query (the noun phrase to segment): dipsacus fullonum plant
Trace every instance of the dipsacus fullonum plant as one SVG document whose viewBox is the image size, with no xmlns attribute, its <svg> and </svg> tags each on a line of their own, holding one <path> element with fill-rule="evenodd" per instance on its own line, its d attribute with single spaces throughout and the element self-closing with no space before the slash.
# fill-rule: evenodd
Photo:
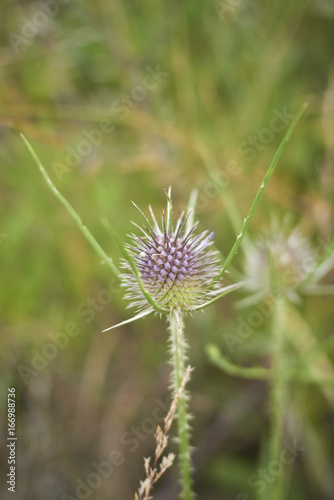
<svg viewBox="0 0 334 500">
<path fill-rule="evenodd" d="M 178 438 L 181 491 L 181 499 L 186 500 L 194 499 L 191 477 L 191 465 L 187 403 L 188 396 L 185 391 L 179 392 L 185 376 L 185 367 L 187 346 L 184 336 L 184 315 L 207 307 L 228 293 L 238 288 L 242 283 L 222 287 L 220 281 L 239 248 L 266 187 L 283 150 L 306 106 L 305 103 L 296 115 L 284 137 L 264 177 L 248 215 L 244 220 L 239 234 L 223 265 L 219 264 L 219 255 L 217 251 L 212 250 L 213 232 L 197 233 L 194 218 L 195 195 L 191 196 L 188 210 L 173 225 L 173 208 L 171 198 L 171 189 L 167 194 L 167 211 L 162 217 L 162 224 L 158 224 L 151 210 L 152 223 L 143 214 L 145 224 L 137 229 L 142 233 L 131 236 L 132 241 L 130 245 L 124 245 L 123 240 L 114 229 L 110 227 L 113 240 L 119 247 L 123 255 L 121 272 L 110 257 L 104 251 L 83 223 L 79 216 L 68 202 L 55 187 L 33 149 L 23 135 L 22 138 L 36 162 L 49 188 L 70 214 L 79 228 L 102 260 L 126 288 L 130 305 L 138 308 L 135 316 L 105 330 L 109 330 L 155 313 L 166 317 L 169 325 L 172 372 L 171 377 L 174 398 L 179 393 L 177 404 Z"/>
<path fill-rule="evenodd" d="M 171 362 L 173 369 L 171 376 L 173 395 L 177 394 L 185 374 L 187 344 L 184 335 L 183 315 L 202 309 L 239 287 L 240 283 L 225 287 L 220 286 L 219 252 L 211 250 L 213 242 L 213 233 L 206 231 L 196 234 L 197 223 L 193 223 L 195 193 L 191 196 L 187 213 L 182 213 L 174 227 L 173 220 L 173 209 L 170 187 L 167 197 L 167 211 L 163 213 L 160 227 L 150 206 L 152 224 L 140 209 L 144 222 L 143 226 L 136 226 L 142 234 L 131 234 L 131 244 L 120 247 L 124 255 L 121 265 L 124 271 L 120 276 L 121 282 L 126 290 L 126 296 L 130 301 L 129 307 L 137 307 L 137 315 L 121 324 L 125 324 L 153 313 L 166 314 L 169 325 Z M 187 499 L 193 498 L 191 486 L 191 463 L 189 439 L 189 428 L 187 406 L 188 395 L 185 390 L 179 394 L 177 415 L 178 423 L 179 461 L 181 474 L 182 498 Z M 115 325 L 107 329 L 111 329 L 121 325 Z"/>
<path fill-rule="evenodd" d="M 320 279 L 334 266 L 334 238 L 320 253 L 315 251 L 311 244 L 298 227 L 290 228 L 286 218 L 281 224 L 277 219 L 273 219 L 267 231 L 260 236 L 248 241 L 245 253 L 243 279 L 243 289 L 249 295 L 239 302 L 239 307 L 245 307 L 266 301 L 266 310 L 272 313 L 271 369 L 261 367 L 247 368 L 235 365 L 226 360 L 216 346 L 209 346 L 209 354 L 213 362 L 232 375 L 248 378 L 269 379 L 271 384 L 270 396 L 271 400 L 271 424 L 267 459 L 267 463 L 279 462 L 284 434 L 284 419 L 293 398 L 289 402 L 289 379 L 295 379 L 300 382 L 317 384 L 330 405 L 334 408 L 334 397 L 332 388 L 334 384 L 334 368 L 330 359 L 320 345 L 298 307 L 302 302 L 302 295 L 334 294 L 334 286 L 329 284 L 319 284 Z M 266 493 L 274 500 L 282 500 L 284 496 L 284 473 L 273 479 Z M 229 350 L 238 344 L 239 340 L 232 336 L 228 341 Z"/>
</svg>

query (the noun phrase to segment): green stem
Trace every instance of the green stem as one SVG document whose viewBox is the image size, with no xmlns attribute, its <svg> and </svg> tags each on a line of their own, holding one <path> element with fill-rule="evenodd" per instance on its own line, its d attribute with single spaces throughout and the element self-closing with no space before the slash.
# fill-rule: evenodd
<svg viewBox="0 0 334 500">
<path fill-rule="evenodd" d="M 276 300 L 273 318 L 273 324 L 272 367 L 273 373 L 272 377 L 270 394 L 271 398 L 271 428 L 269 446 L 269 464 L 280 461 L 279 457 L 282 445 L 284 412 L 286 405 L 287 384 L 286 369 L 284 355 L 285 302 L 283 298 Z M 272 500 L 282 500 L 283 475 L 283 471 L 280 475 L 276 476 L 272 488 L 273 488 L 271 496 Z"/>
<path fill-rule="evenodd" d="M 274 370 L 258 366 L 259 367 L 246 367 L 232 363 L 226 358 L 223 355 L 219 348 L 214 344 L 208 344 L 206 348 L 207 354 L 211 362 L 229 375 L 247 379 L 264 380 L 270 380 L 275 375 Z M 307 371 L 299 368 L 289 367 L 285 368 L 286 379 L 306 384 L 314 384 L 324 386 L 334 386 L 334 378 L 329 376 L 328 378 L 321 376 L 316 377 Z"/>
<path fill-rule="evenodd" d="M 108 265 L 115 277 L 119 278 L 120 272 L 116 266 L 111 258 L 107 255 L 99 244 L 88 229 L 83 223 L 80 217 L 70 204 L 58 190 L 51 180 L 42 164 L 34 150 L 28 141 L 23 134 L 20 134 L 24 142 L 36 163 L 40 170 L 49 188 L 55 196 L 60 202 L 67 211 L 74 221 L 87 240 L 91 245 L 102 260 L 102 261 Z"/>
<path fill-rule="evenodd" d="M 177 409 L 178 427 L 178 436 L 179 458 L 181 486 L 181 500 L 194 500 L 194 495 L 192 489 L 191 466 L 191 458 L 189 428 L 187 406 L 187 395 L 186 391 L 182 391 L 178 401 Z M 174 397 L 180 387 L 185 375 L 186 356 L 187 344 L 184 338 L 183 329 L 183 319 L 181 314 L 176 311 L 172 311 L 169 317 L 170 345 L 172 358 L 171 363 L 173 367 L 172 376 L 172 385 Z"/>
<path fill-rule="evenodd" d="M 270 378 L 272 371 L 269 369 L 261 367 L 245 367 L 233 364 L 223 357 L 221 352 L 218 347 L 213 344 L 209 344 L 207 347 L 207 353 L 211 362 L 227 373 L 232 376 L 236 376 L 248 379 L 265 380 L 271 379 Z"/>
</svg>

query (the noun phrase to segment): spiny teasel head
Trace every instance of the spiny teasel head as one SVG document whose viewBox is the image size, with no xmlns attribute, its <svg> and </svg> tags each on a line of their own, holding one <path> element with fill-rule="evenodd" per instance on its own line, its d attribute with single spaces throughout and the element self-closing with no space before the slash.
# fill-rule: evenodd
<svg viewBox="0 0 334 500">
<path fill-rule="evenodd" d="M 275 219 L 271 224 L 269 231 L 258 238 L 247 251 L 244 269 L 245 271 L 244 287 L 250 291 L 254 292 L 263 297 L 269 294 L 279 294 L 284 295 L 292 301 L 298 301 L 297 290 L 299 286 L 312 270 L 315 264 L 315 260 L 311 246 L 306 238 L 303 237 L 299 229 L 289 230 L 286 223 L 280 225 Z"/>
<path fill-rule="evenodd" d="M 161 228 L 158 224 L 151 208 L 152 225 L 140 210 L 145 219 L 146 224 L 141 227 L 135 225 L 143 235 L 131 235 L 132 243 L 127 248 L 138 271 L 139 277 L 144 288 L 154 300 L 159 307 L 167 311 L 174 309 L 190 311 L 214 296 L 217 289 L 213 282 L 219 271 L 218 260 L 218 252 L 209 250 L 213 243 L 213 233 L 208 231 L 197 234 L 195 231 L 198 223 L 192 224 L 191 219 L 192 213 L 182 213 L 174 228 L 172 218 L 172 205 L 169 192 L 167 196 L 167 214 L 163 213 Z M 123 267 L 125 271 L 122 276 L 124 285 L 128 292 L 126 296 L 131 302 L 130 307 L 135 306 L 141 311 L 147 309 L 149 305 L 144 295 L 131 265 L 127 261 L 123 261 Z"/>
</svg>

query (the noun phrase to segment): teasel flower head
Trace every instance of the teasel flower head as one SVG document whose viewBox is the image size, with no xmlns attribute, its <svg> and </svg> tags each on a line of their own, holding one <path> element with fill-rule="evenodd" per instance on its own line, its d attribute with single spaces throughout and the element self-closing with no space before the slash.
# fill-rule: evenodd
<svg viewBox="0 0 334 500">
<path fill-rule="evenodd" d="M 168 311 L 175 308 L 182 311 L 190 311 L 205 302 L 216 293 L 212 289 L 212 283 L 219 270 L 219 253 L 211 249 L 214 236 L 213 232 L 206 231 L 196 234 L 198 223 L 192 224 L 191 219 L 191 213 L 182 213 L 175 226 L 173 225 L 171 207 L 171 200 L 168 195 L 167 214 L 163 213 L 161 226 L 159 226 L 151 208 L 152 224 L 145 218 L 146 224 L 138 228 L 142 234 L 138 235 L 131 234 L 132 243 L 128 246 L 128 250 L 134 261 L 144 288 L 151 295 L 158 306 Z M 129 262 L 125 260 L 123 264 L 124 269 L 123 282 L 127 290 L 127 297 L 130 301 L 132 306 L 138 307 L 139 311 L 148 308 L 147 300 L 143 295 Z"/>
<path fill-rule="evenodd" d="M 194 210 L 189 209 L 186 213 L 182 213 L 175 225 L 173 223 L 173 214 L 171 196 L 171 190 L 166 194 L 167 200 L 167 212 L 163 212 L 161 225 L 159 225 L 151 207 L 149 207 L 152 223 L 138 207 L 145 223 L 141 226 L 134 224 L 141 234 L 130 234 L 131 242 L 125 246 L 123 253 L 125 257 L 122 261 L 122 267 L 123 271 L 121 275 L 122 285 L 126 291 L 125 298 L 129 300 L 129 307 L 137 308 L 137 315 L 123 324 L 155 312 L 162 314 L 170 314 L 174 309 L 182 314 L 202 309 L 231 291 L 242 285 L 238 283 L 222 288 L 220 281 L 217 276 L 221 267 L 218 251 L 212 250 L 214 233 L 209 231 L 200 232 L 196 231 L 198 224 L 193 221 Z"/>
<path fill-rule="evenodd" d="M 251 292 L 252 296 L 242 302 L 251 304 L 261 300 L 270 295 L 281 295 L 293 302 L 298 303 L 302 294 L 320 293 L 320 287 L 315 285 L 328 271 L 333 264 L 333 255 L 324 255 L 318 265 L 315 252 L 307 238 L 303 236 L 299 228 L 291 229 L 287 218 L 281 224 L 277 219 L 273 219 L 267 232 L 263 234 L 250 244 L 247 249 L 244 265 L 244 290 Z"/>
</svg>

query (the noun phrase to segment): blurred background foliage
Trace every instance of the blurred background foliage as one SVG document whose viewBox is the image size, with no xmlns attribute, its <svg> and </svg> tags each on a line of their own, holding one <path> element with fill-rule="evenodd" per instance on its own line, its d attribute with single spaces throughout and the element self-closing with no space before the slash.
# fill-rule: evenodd
<svg viewBox="0 0 334 500">
<path fill-rule="evenodd" d="M 6 401 L 7 386 L 15 386 L 18 394 L 17 421 L 19 464 L 17 500 L 60 499 L 64 493 L 75 496 L 76 478 L 85 480 L 94 469 L 91 463 L 104 461 L 113 450 L 119 450 L 125 460 L 88 496 L 97 500 L 132 498 L 143 473 L 143 458 L 154 451 L 153 431 L 141 435 L 133 452 L 119 438 L 152 416 L 157 398 L 164 402 L 169 396 L 165 322 L 150 318 L 102 335 L 100 330 L 129 317 L 122 294 L 63 208 L 52 196 L 18 135 L 22 131 L 33 144 L 56 185 L 68 199 L 107 252 L 118 261 L 119 255 L 100 219 L 105 216 L 126 236 L 140 219 L 131 199 L 145 210 L 149 203 L 158 214 L 165 205 L 163 189 L 172 185 L 175 214 L 180 213 L 194 187 L 199 190 L 198 216 L 201 227 L 215 231 L 216 246 L 226 256 L 236 236 L 229 214 L 233 198 L 242 216 L 246 215 L 265 172 L 287 127 L 274 133 L 269 126 L 276 113 L 293 115 L 305 100 L 310 104 L 286 149 L 250 227 L 251 237 L 268 227 L 271 214 L 289 214 L 316 246 L 333 235 L 334 65 L 334 4 L 332 0 L 284 1 L 195 1 L 176 2 L 101 0 L 44 2 L 53 12 L 41 17 L 42 2 L 5 0 L 1 5 L 0 147 L 1 371 L 1 403 Z M 199 499 L 256 499 L 255 489 L 248 484 L 249 476 L 258 470 L 258 460 L 268 427 L 267 384 L 229 377 L 210 364 L 204 351 L 209 341 L 224 347 L 223 332 L 235 332 L 239 321 L 248 311 L 235 311 L 234 302 L 243 295 L 236 293 L 186 320 L 191 364 L 196 367 L 191 383 L 192 398 L 195 487 Z M 287 410 L 288 417 L 307 450 L 289 467 L 290 485 L 287 499 L 333 499 L 333 409 L 317 387 L 296 385 L 294 403 Z M 330 359 L 334 354 L 332 297 L 309 297 L 299 308 Z M 266 365 L 270 342 L 267 320 L 232 355 L 235 362 Z M 177 498 L 177 467 L 173 467 L 155 488 L 155 500 Z M 80 332 L 63 347 L 47 351 L 46 346 L 73 321 Z M 115 128 L 84 148 L 81 143 L 108 118 Z M 158 70 L 165 74 L 151 88 L 145 88 L 148 73 Z M 32 368 L 39 362 L 43 369 L 22 377 L 17 365 Z M 226 182 L 222 197 L 213 177 Z M 6 431 L 5 403 L 1 412 L 1 428 Z M 102 304 L 106 291 L 112 289 L 112 301 Z M 233 263 L 238 270 L 242 265 L 242 251 Z M 1 459 L 1 471 L 6 470 L 6 448 Z M 244 152 L 255 136 L 252 154 Z"/>
</svg>

